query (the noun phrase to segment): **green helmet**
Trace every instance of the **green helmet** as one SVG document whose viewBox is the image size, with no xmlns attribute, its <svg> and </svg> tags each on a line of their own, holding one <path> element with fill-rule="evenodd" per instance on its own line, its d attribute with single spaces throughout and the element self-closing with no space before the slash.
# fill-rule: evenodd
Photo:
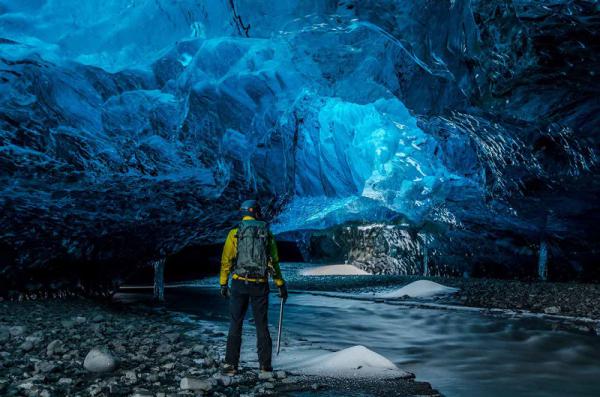
<svg viewBox="0 0 600 397">
<path fill-rule="evenodd" d="M 254 200 L 250 199 L 252 200 L 247 200 L 242 203 L 240 207 L 240 210 L 243 216 L 251 216 L 257 219 L 260 215 L 260 207 L 257 201 L 258 200 Z"/>
</svg>

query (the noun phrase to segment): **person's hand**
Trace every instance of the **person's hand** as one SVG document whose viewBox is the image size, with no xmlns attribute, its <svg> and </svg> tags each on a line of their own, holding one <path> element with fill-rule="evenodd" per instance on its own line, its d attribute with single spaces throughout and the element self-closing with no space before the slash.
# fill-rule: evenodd
<svg viewBox="0 0 600 397">
<path fill-rule="evenodd" d="M 229 293 L 229 289 L 227 284 L 223 285 L 221 285 L 220 289 L 220 293 L 222 297 L 227 298 L 228 298 L 230 294 Z"/>
<path fill-rule="evenodd" d="M 285 304 L 285 301 L 286 303 L 288 297 L 288 293 L 286 285 L 285 284 L 283 285 L 278 287 L 279 289 L 279 295 Z"/>
</svg>

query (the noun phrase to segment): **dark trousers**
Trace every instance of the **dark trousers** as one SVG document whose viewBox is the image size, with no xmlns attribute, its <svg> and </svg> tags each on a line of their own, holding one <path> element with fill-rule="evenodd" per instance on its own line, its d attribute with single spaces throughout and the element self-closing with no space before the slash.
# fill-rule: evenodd
<svg viewBox="0 0 600 397">
<path fill-rule="evenodd" d="M 227 342 L 227 348 L 225 362 L 236 367 L 239 363 L 241 343 L 242 339 L 242 328 L 245 315 L 248 308 L 248 304 L 251 303 L 256 328 L 257 340 L 257 348 L 260 368 L 271 369 L 272 349 L 272 342 L 268 328 L 268 305 L 269 287 L 268 283 L 258 283 L 246 282 L 239 280 L 232 280 L 230 300 L 230 324 Z"/>
</svg>

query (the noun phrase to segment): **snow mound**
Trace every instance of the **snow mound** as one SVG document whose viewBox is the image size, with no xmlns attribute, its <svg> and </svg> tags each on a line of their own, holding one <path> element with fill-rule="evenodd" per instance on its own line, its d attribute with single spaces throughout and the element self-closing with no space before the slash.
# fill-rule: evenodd
<svg viewBox="0 0 600 397">
<path fill-rule="evenodd" d="M 361 345 L 358 345 L 335 352 L 321 355 L 312 358 L 303 363 L 298 367 L 299 371 L 307 374 L 324 376 L 350 378 L 408 378 L 414 376 L 410 373 L 399 369 L 396 365 L 386 358 L 376 353 Z"/>
<path fill-rule="evenodd" d="M 367 271 L 360 269 L 352 265 L 328 265 L 322 266 L 309 268 L 301 271 L 301 275 L 308 276 L 340 275 L 371 275 Z"/>
<path fill-rule="evenodd" d="M 425 298 L 442 294 L 451 294 L 457 292 L 458 289 L 442 285 L 432 281 L 426 280 L 418 280 L 398 289 L 377 294 L 377 297 L 386 298 L 398 298 L 406 296 L 413 298 Z"/>
</svg>

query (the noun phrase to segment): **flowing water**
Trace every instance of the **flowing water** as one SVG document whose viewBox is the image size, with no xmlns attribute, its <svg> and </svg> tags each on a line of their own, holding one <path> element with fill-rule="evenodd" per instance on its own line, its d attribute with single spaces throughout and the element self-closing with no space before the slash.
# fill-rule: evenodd
<svg viewBox="0 0 600 397">
<path fill-rule="evenodd" d="M 357 292 L 355 287 L 374 283 L 372 276 L 318 277 L 304 277 L 297 274 L 299 265 L 287 264 L 283 269 L 291 284 L 305 291 L 291 294 L 285 307 L 284 342 L 281 356 L 273 362 L 275 366 L 286 368 L 292 364 L 285 360 L 301 351 L 337 350 L 356 345 L 362 345 L 388 358 L 401 368 L 416 374 L 417 380 L 427 381 L 446 396 L 600 396 L 600 337 L 581 332 L 558 330 L 555 324 L 543 319 L 490 315 L 485 315 L 478 311 L 464 311 L 411 307 L 381 302 L 343 297 L 324 296 L 322 292 L 328 290 Z M 196 315 L 215 324 L 216 329 L 227 331 L 227 302 L 218 296 L 217 279 L 206 279 L 181 288 L 167 290 L 168 307 L 173 310 Z M 248 325 L 242 358 L 248 361 L 255 359 L 252 325 Z M 273 335 L 276 331 L 279 308 L 278 299 L 272 294 L 270 314 Z M 387 277 L 384 282 L 389 286 L 394 284 L 394 279 Z"/>
</svg>

